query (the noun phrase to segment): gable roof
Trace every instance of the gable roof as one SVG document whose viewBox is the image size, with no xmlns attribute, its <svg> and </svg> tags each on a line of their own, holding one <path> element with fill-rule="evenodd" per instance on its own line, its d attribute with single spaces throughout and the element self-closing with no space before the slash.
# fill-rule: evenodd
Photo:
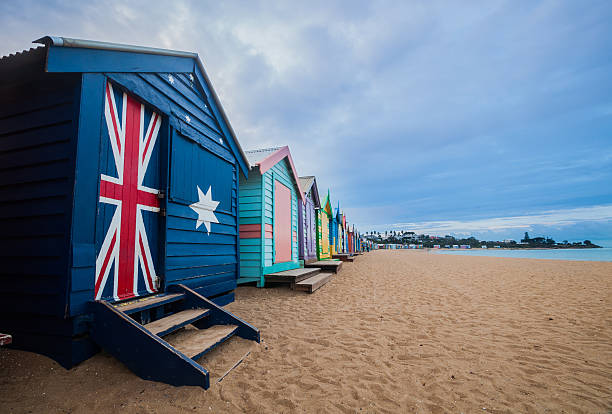
<svg viewBox="0 0 612 414">
<path fill-rule="evenodd" d="M 52 36 L 46 36 L 32 42 L 45 45 L 46 56 L 44 69 L 48 72 L 132 73 L 147 73 L 171 72 L 194 73 L 194 81 L 207 99 L 233 154 L 236 158 L 243 174 L 248 177 L 249 163 L 209 78 L 197 53 L 95 41 Z"/>
<path fill-rule="evenodd" d="M 320 199 L 316 182 L 315 176 L 306 176 L 302 177 L 299 177 L 300 182 L 300 186 L 305 195 L 312 189 L 312 197 L 316 208 L 320 208 Z"/>
<path fill-rule="evenodd" d="M 332 210 L 330 196 L 330 192 L 328 188 L 328 192 L 324 201 L 321 205 L 322 210 L 324 210 L 330 218 L 333 214 Z"/>
<path fill-rule="evenodd" d="M 252 168 L 256 166 L 259 167 L 260 174 L 262 175 L 275 165 L 284 159 L 287 158 L 293 178 L 298 189 L 298 194 L 302 202 L 304 201 L 304 192 L 301 190 L 299 177 L 296 171 L 288 146 L 284 146 L 282 147 L 278 147 L 263 149 L 250 150 L 245 152 L 247 158 Z"/>
<path fill-rule="evenodd" d="M 264 160 L 268 157 L 282 148 L 283 147 L 271 147 L 273 148 L 258 149 L 245 151 L 245 154 L 251 166 L 256 166 L 259 162 Z"/>
</svg>

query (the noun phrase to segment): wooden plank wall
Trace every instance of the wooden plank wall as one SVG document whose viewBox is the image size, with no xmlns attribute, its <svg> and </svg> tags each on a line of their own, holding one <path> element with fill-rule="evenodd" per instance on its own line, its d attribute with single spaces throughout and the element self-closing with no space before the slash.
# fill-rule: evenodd
<svg viewBox="0 0 612 414">
<path fill-rule="evenodd" d="M 4 83 L 0 88 L 0 229 L 0 257 L 2 261 L 0 272 L 0 331 L 12 334 L 14 347 L 42 353 L 54 358 L 64 366 L 69 367 L 95 352 L 95 347 L 86 340 L 74 341 L 73 334 L 86 331 L 84 320 L 70 320 L 67 293 L 70 289 L 69 272 L 71 257 L 70 241 L 73 198 L 75 155 L 81 74 L 48 74 L 29 68 L 29 73 L 22 73 L 18 81 Z"/>
<path fill-rule="evenodd" d="M 76 132 L 76 118 L 80 75 L 51 75 L 41 73 L 35 78 L 30 78 L 20 83 L 5 84 L 0 90 L 0 257 L 2 261 L 0 272 L 0 319 L 5 322 L 11 312 L 44 315 L 62 318 L 66 311 L 67 278 L 69 262 L 69 241 L 74 173 L 74 147 Z"/>
<path fill-rule="evenodd" d="M 237 161 L 233 154 L 205 95 L 211 95 L 206 85 L 197 84 L 193 73 L 149 73 L 117 74 L 108 74 L 108 76 L 169 116 L 171 131 L 169 187 L 167 205 L 167 231 L 165 243 L 165 257 L 164 274 L 167 285 L 182 283 L 209 297 L 235 289 L 238 272 L 238 182 Z M 220 223 L 212 223 L 210 235 L 203 224 L 196 230 L 194 220 L 198 215 L 188 206 L 198 200 L 196 185 L 206 194 L 210 185 L 212 192 L 212 200 L 221 202 L 214 213 Z"/>
<path fill-rule="evenodd" d="M 237 283 L 256 282 L 260 282 L 262 274 L 262 257 L 263 251 L 262 233 L 261 226 L 263 214 L 262 209 L 262 197 L 263 190 L 262 186 L 263 180 L 257 168 L 250 173 L 248 181 L 241 174 L 239 182 L 239 225 L 248 228 L 252 228 L 259 229 L 259 237 L 240 238 L 240 276 Z"/>
</svg>

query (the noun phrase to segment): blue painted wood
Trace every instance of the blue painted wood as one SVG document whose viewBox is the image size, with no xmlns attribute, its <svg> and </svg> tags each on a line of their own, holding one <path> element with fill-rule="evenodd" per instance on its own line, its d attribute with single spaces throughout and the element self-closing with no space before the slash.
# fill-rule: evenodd
<svg viewBox="0 0 612 414">
<path fill-rule="evenodd" d="M 198 82 L 197 86 L 201 88 L 201 92 L 205 95 L 208 102 L 209 102 L 209 106 L 216 118 L 230 146 L 235 154 L 239 154 L 240 152 L 237 143 L 230 137 L 234 136 L 231 132 L 231 125 L 227 124 L 223 118 L 222 113 L 223 109 L 219 106 L 214 98 L 215 93 L 212 85 L 209 80 L 208 75 L 202 71 L 200 66 L 197 64 L 194 70 L 194 74 Z M 246 178 L 249 174 L 247 161 L 241 156 L 236 155 L 236 158 L 241 171 Z"/>
<path fill-rule="evenodd" d="M 231 292 L 229 292 L 226 294 L 214 297 L 210 299 L 212 302 L 219 306 L 224 306 L 235 301 L 235 296 L 234 291 Z"/>
<path fill-rule="evenodd" d="M 198 143 L 212 152 L 232 163 L 237 156 L 227 146 L 225 138 L 214 124 L 209 121 L 208 117 L 204 111 L 196 111 L 192 106 L 184 108 L 187 104 L 173 101 L 172 97 L 178 96 L 171 89 L 160 80 L 156 83 L 162 90 L 152 86 L 149 82 L 136 74 L 116 73 L 109 73 L 108 77 L 126 89 L 136 94 L 143 100 L 154 107 L 169 118 L 170 124 L 184 136 Z"/>
<path fill-rule="evenodd" d="M 13 319 L 23 321 L 22 330 L 36 331 L 37 323 L 35 317 L 22 318 L 20 313 L 32 315 L 46 315 L 47 320 L 62 320 L 66 311 L 67 278 L 70 224 L 72 205 L 71 199 L 74 164 L 73 146 L 76 139 L 76 115 L 79 103 L 80 75 L 46 74 L 39 72 L 34 76 L 16 83 L 3 83 L 0 87 L 0 106 L 3 115 L 0 119 L 0 162 L 3 166 L 0 173 L 0 255 L 3 265 L 0 272 L 3 287 L 0 291 L 0 314 L 7 315 L 11 314 Z M 44 335 L 55 335 L 59 329 L 47 331 Z M 61 326 L 50 321 L 48 327 Z"/>
<path fill-rule="evenodd" d="M 78 131 L 78 138 L 76 144 L 76 159 L 75 174 L 77 178 L 74 183 L 74 206 L 92 206 L 88 208 L 77 208 L 73 210 L 71 226 L 71 292 L 89 292 L 71 294 L 69 304 L 70 314 L 74 316 L 85 311 L 86 303 L 93 298 L 96 253 L 95 248 L 95 234 L 96 208 L 91 208 L 98 205 L 99 185 L 99 167 L 98 163 L 100 148 L 100 138 L 103 107 L 103 96 L 105 88 L 105 76 L 98 74 L 83 74 L 81 84 Z"/>
<path fill-rule="evenodd" d="M 102 348 L 121 361 L 140 377 L 145 379 L 164 382 L 177 386 L 188 385 L 200 386 L 205 388 L 209 388 L 209 376 L 208 371 L 198 364 L 178 351 L 160 337 L 154 335 L 141 325 L 106 302 L 97 302 L 92 304 L 95 318 L 91 333 L 92 337 Z"/>
<path fill-rule="evenodd" d="M 49 47 L 46 65 L 47 72 L 81 72 L 88 73 L 121 72 L 192 72 L 194 67 L 194 59 L 186 57 L 167 56 L 128 52 L 94 49 L 59 47 Z"/>
<path fill-rule="evenodd" d="M 260 334 L 259 330 L 240 318 L 227 311 L 220 306 L 191 289 L 183 285 L 174 285 L 169 290 L 173 292 L 185 292 L 185 302 L 187 307 L 194 307 L 205 309 L 210 309 L 210 315 L 205 322 L 211 325 L 234 325 L 238 326 L 237 335 L 243 338 L 260 342 Z"/>
<path fill-rule="evenodd" d="M 155 183 L 150 175 L 145 176 L 145 185 L 161 187 L 164 194 L 161 204 L 166 215 L 156 233 L 162 289 L 181 283 L 222 306 L 234 300 L 233 292 L 239 272 L 239 224 L 238 178 L 248 174 L 246 161 L 240 152 L 207 77 L 200 69 L 197 59 L 89 49 L 49 47 L 46 63 L 49 74 L 41 70 L 46 55 L 38 51 L 40 60 L 28 70 L 15 66 L 15 71 L 2 67 L 10 82 L 0 85 L 0 187 L 0 242 L 3 267 L 0 271 L 0 313 L 10 308 L 12 319 L 23 322 L 31 341 L 36 336 L 39 344 L 25 344 L 56 359 L 68 367 L 88 356 L 98 348 L 91 342 L 77 339 L 75 335 L 87 334 L 90 324 L 84 322 L 95 313 L 90 306 L 95 278 L 95 218 L 103 208 L 99 202 L 99 177 L 103 167 L 113 167 L 108 153 L 100 145 L 107 140 L 103 111 L 105 82 L 109 78 L 138 99 L 154 107 L 164 118 L 159 140 L 159 154 L 150 165 L 162 172 Z M 214 201 L 220 201 L 215 213 L 219 223 L 212 223 L 210 232 L 195 228 L 196 214 L 189 206 L 197 201 L 196 184 L 205 192 L 211 186 Z M 47 325 L 37 325 L 35 316 L 43 317 Z M 254 218 L 244 214 L 247 223 Z"/>
</svg>

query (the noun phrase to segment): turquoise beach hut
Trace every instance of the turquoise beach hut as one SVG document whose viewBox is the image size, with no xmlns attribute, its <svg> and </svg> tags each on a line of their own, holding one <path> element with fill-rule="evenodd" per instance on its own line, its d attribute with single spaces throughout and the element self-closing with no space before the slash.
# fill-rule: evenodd
<svg viewBox="0 0 612 414">
<path fill-rule="evenodd" d="M 298 176 L 288 146 L 244 152 L 251 166 L 248 179 L 240 175 L 239 190 L 240 271 L 238 284 L 255 282 L 259 288 L 264 286 L 264 275 L 298 268 L 300 267 L 298 247 L 298 202 L 304 203 L 304 195 L 300 189 Z"/>
</svg>

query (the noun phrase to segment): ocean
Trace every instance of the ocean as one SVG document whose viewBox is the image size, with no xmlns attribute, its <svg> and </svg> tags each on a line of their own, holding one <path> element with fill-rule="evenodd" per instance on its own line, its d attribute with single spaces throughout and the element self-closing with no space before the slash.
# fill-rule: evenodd
<svg viewBox="0 0 612 414">
<path fill-rule="evenodd" d="M 447 254 L 496 257 L 521 258 L 544 259 L 564 260 L 585 261 L 612 261 L 612 248 L 607 248 L 591 249 L 520 249 L 515 250 L 503 249 L 472 249 L 466 250 L 450 249 L 430 250 L 439 254 Z"/>
</svg>

